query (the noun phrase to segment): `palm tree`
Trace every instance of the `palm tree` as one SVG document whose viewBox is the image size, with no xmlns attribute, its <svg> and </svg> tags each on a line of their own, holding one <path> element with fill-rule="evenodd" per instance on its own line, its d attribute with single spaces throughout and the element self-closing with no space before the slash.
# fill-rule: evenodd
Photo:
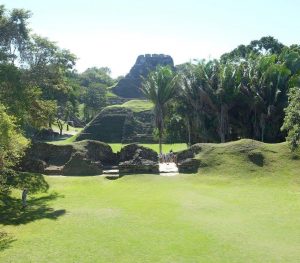
<svg viewBox="0 0 300 263">
<path fill-rule="evenodd" d="M 200 130 L 197 134 L 194 139 L 199 139 L 199 136 L 203 138 L 207 136 L 206 127 L 204 123 L 204 119 L 207 114 L 208 109 L 214 108 L 210 95 L 206 89 L 204 83 L 205 82 L 204 71 L 205 61 L 199 61 L 198 65 L 194 65 L 190 63 L 184 65 L 180 73 L 180 94 L 179 98 L 181 106 L 181 113 L 186 123 L 187 130 L 188 136 L 188 145 L 191 146 L 191 132 L 192 130 L 196 131 Z M 194 129 L 192 129 L 192 124 L 193 126 Z"/>
<path fill-rule="evenodd" d="M 164 126 L 164 120 L 166 109 L 167 104 L 174 96 L 176 92 L 177 82 L 178 76 L 173 73 L 172 69 L 168 66 L 158 66 L 156 70 L 149 73 L 148 77 L 143 81 L 141 88 L 142 91 L 148 100 L 150 100 L 154 105 L 155 124 L 159 134 L 159 150 L 162 154 L 162 138 Z"/>
</svg>

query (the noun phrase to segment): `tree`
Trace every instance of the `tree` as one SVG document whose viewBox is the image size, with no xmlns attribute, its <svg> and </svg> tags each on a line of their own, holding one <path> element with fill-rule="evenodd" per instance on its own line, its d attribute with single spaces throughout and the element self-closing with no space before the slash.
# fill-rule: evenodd
<svg viewBox="0 0 300 263">
<path fill-rule="evenodd" d="M 298 149 L 300 138 L 300 88 L 298 87 L 294 87 L 290 89 L 289 96 L 289 103 L 286 109 L 285 110 L 285 116 L 283 125 L 281 129 L 288 132 L 287 138 L 286 138 L 292 151 L 294 151 L 297 147 Z"/>
<path fill-rule="evenodd" d="M 0 61 L 5 62 L 14 63 L 19 57 L 20 61 L 23 56 L 26 45 L 29 38 L 29 34 L 30 30 L 27 25 L 27 20 L 30 18 L 31 14 L 29 11 L 22 9 L 12 9 L 8 15 L 4 5 L 0 5 Z"/>
<path fill-rule="evenodd" d="M 47 126 L 49 116 L 53 113 L 53 109 L 56 105 L 54 101 L 46 100 L 42 99 L 42 93 L 41 89 L 35 86 L 32 86 L 25 81 L 24 80 L 24 72 L 16 67 L 15 65 L 6 63 L 2 64 L 0 62 L 0 102 L 7 108 L 7 112 L 11 115 L 15 116 L 17 120 L 17 124 L 21 126 L 24 130 L 30 127 L 37 129 Z"/>
<path fill-rule="evenodd" d="M 47 39 L 37 35 L 33 35 L 30 41 L 27 45 L 26 58 L 29 68 L 25 70 L 26 74 L 26 78 L 24 80 L 28 85 L 40 87 L 42 100 L 55 102 L 60 110 L 54 111 L 60 115 L 53 117 L 53 114 L 48 114 L 49 117 L 48 122 L 51 127 L 51 122 L 55 119 L 59 124 L 63 115 L 63 122 L 66 119 L 64 115 L 68 112 L 68 118 L 77 111 L 76 105 L 79 104 L 76 102 L 77 98 L 76 89 L 78 89 L 78 85 L 72 81 L 72 70 L 76 60 L 76 56 L 67 50 L 59 48 L 55 43 Z M 71 103 L 73 107 L 69 107 Z"/>
<path fill-rule="evenodd" d="M 155 125 L 158 130 L 159 144 L 159 150 L 162 154 L 162 138 L 164 127 L 164 121 L 167 104 L 175 95 L 178 81 L 178 75 L 175 75 L 171 68 L 166 66 L 160 66 L 154 71 L 150 72 L 147 78 L 143 81 L 141 89 L 147 99 L 151 101 L 154 105 Z"/>
<path fill-rule="evenodd" d="M 203 60 L 196 65 L 188 63 L 183 66 L 180 70 L 180 93 L 178 97 L 180 104 L 178 108 L 178 111 L 182 116 L 185 121 L 188 137 L 188 144 L 189 146 L 193 140 L 193 142 L 200 141 L 204 141 L 208 140 L 207 136 L 209 136 L 207 130 L 207 126 L 205 125 L 206 119 L 212 109 L 216 111 L 215 106 L 211 98 L 213 92 L 210 88 L 207 83 L 207 77 L 205 69 L 207 63 Z"/>
<path fill-rule="evenodd" d="M 93 83 L 88 87 L 87 86 L 86 91 L 83 96 L 84 108 L 84 115 L 86 120 L 88 121 L 95 117 L 107 104 L 107 92 L 106 88 L 103 84 L 97 83 L 99 84 Z"/>
<path fill-rule="evenodd" d="M 271 55 L 275 54 L 279 55 L 281 53 L 285 46 L 272 36 L 265 36 L 267 37 L 263 37 L 260 39 L 251 41 L 249 45 L 240 45 L 235 49 L 228 53 L 223 54 L 221 57 L 220 62 L 222 63 L 226 63 L 229 61 L 235 61 L 235 62 L 247 59 L 251 57 L 256 57 L 262 55 Z"/>
<path fill-rule="evenodd" d="M 109 87 L 113 85 L 114 84 L 114 80 L 110 77 L 111 71 L 110 69 L 106 67 L 101 67 L 99 68 L 95 67 L 91 67 L 93 68 L 89 68 L 82 73 L 81 75 L 80 73 L 81 85 L 88 87 L 92 84 L 102 84 L 107 87 Z"/>
<path fill-rule="evenodd" d="M 28 144 L 28 141 L 21 133 L 15 123 L 15 118 L 7 114 L 4 106 L 0 104 L 0 194 L 7 190 L 9 186 L 7 169 L 9 169 L 13 167 L 23 155 L 24 151 Z"/>
</svg>

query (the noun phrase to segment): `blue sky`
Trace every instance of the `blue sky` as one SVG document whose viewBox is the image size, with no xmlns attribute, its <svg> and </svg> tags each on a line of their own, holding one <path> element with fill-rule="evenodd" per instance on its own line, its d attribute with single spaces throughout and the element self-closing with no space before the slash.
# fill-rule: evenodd
<svg viewBox="0 0 300 263">
<path fill-rule="evenodd" d="M 113 76 L 124 75 L 130 70 L 138 55 L 149 53 L 162 53 L 171 55 L 176 65 L 193 59 L 210 58 L 217 58 L 222 54 L 231 50 L 240 44 L 247 44 L 252 40 L 271 35 L 286 45 L 300 44 L 300 21 L 299 16 L 300 0 L 243 0 L 205 0 L 172 0 L 105 0 L 15 0 L 0 0 L 0 4 L 4 4 L 8 9 L 15 8 L 24 8 L 32 11 L 33 15 L 30 21 L 30 26 L 34 32 L 57 42 L 60 47 L 68 49 L 78 56 L 77 68 L 80 72 L 91 66 L 106 66 L 111 68 Z"/>
</svg>

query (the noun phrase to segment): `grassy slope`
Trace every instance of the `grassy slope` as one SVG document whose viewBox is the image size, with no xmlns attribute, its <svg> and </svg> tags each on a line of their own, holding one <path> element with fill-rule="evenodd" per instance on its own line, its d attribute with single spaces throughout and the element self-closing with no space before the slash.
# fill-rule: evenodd
<svg viewBox="0 0 300 263">
<path fill-rule="evenodd" d="M 120 105 L 113 105 L 105 107 L 107 108 L 115 108 L 119 107 L 124 108 L 128 108 L 132 110 L 134 112 L 140 112 L 150 110 L 153 108 L 153 104 L 151 102 L 144 100 L 131 100 L 129 101 L 124 103 Z"/>
<path fill-rule="evenodd" d="M 199 175 L 182 175 L 174 177 L 163 177 L 151 175 L 128 176 L 114 181 L 107 180 L 101 177 L 46 177 L 50 187 L 49 194 L 58 193 L 43 204 L 54 211 L 40 209 L 39 205 L 25 217 L 33 220 L 25 224 L 1 226 L 0 230 L 7 233 L 14 239 L 5 250 L 0 248 L 0 262 L 231 262 L 299 262 L 300 254 L 300 194 L 299 159 L 289 153 L 286 144 L 260 144 L 246 139 L 235 143 L 202 145 L 203 150 L 198 156 L 207 166 L 199 171 Z M 249 151 L 259 152 L 265 157 L 264 166 L 258 166 L 250 162 L 247 158 Z"/>
</svg>

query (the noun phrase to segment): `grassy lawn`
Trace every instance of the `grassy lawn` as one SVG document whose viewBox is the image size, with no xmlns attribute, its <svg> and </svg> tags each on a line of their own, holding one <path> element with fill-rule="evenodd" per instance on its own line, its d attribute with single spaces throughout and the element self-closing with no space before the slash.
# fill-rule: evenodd
<svg viewBox="0 0 300 263">
<path fill-rule="evenodd" d="M 77 126 L 77 128 L 70 125 L 69 126 L 69 131 L 67 131 L 67 124 L 64 124 L 63 127 L 63 133 L 66 132 L 80 132 L 80 131 L 84 129 L 82 128 L 78 128 Z M 57 124 L 52 124 L 52 129 L 57 132 L 59 132 L 59 126 L 58 128 Z"/>
<path fill-rule="evenodd" d="M 263 166 L 256 165 L 245 160 L 245 150 L 253 150 L 248 142 L 217 145 L 203 145 L 204 151 L 199 155 L 207 166 L 201 168 L 198 174 L 182 175 L 171 177 L 163 177 L 155 175 L 139 175 L 125 176 L 118 180 L 108 180 L 102 177 L 58 177 L 50 176 L 45 178 L 50 187 L 46 194 L 31 195 L 27 211 L 20 211 L 17 207 L 17 200 L 11 199 L 11 206 L 0 208 L 0 262 L 226 262 L 299 262 L 300 254 L 300 198 L 299 155 L 294 156 L 289 153 L 285 144 L 269 145 L 258 145 L 255 151 L 261 153 L 265 157 Z M 14 192 L 14 197 L 19 197 L 21 192 Z"/>
</svg>

